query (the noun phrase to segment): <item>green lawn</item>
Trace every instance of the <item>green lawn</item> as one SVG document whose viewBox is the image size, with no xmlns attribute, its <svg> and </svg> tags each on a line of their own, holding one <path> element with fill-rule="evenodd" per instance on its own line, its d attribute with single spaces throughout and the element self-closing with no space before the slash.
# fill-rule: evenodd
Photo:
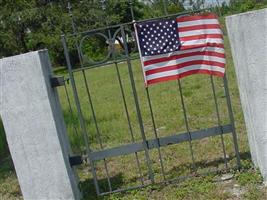
<svg viewBox="0 0 267 200">
<path fill-rule="evenodd" d="M 252 168 L 249 154 L 249 150 L 244 122 L 229 44 L 226 36 L 225 43 L 227 58 L 227 72 L 237 131 L 240 151 L 244 170 L 240 172 L 232 170 L 233 178 L 229 181 L 220 181 L 221 175 L 208 175 L 204 177 L 196 177 L 177 183 L 165 186 L 161 184 L 151 185 L 142 189 L 102 197 L 98 199 L 266 199 L 265 189 L 262 185 L 262 180 L 257 170 Z M 104 148 L 109 148 L 131 142 L 129 131 L 117 78 L 115 65 L 87 70 L 86 75 L 89 85 Z M 188 113 L 190 131 L 216 126 L 217 122 L 209 75 L 195 75 L 182 79 L 182 83 L 186 108 Z M 165 136 L 186 131 L 182 110 L 181 102 L 177 85 L 177 80 L 150 86 L 150 91 L 156 124 L 159 136 Z M 197 164 L 198 172 L 207 172 L 211 169 L 222 169 L 224 164 L 221 160 L 223 156 L 220 136 L 193 141 L 193 149 Z M 168 179 L 189 174 L 192 163 L 188 143 L 183 143 L 162 148 L 163 161 Z M 107 164 L 114 188 L 121 188 L 139 183 L 134 154 L 115 158 L 107 159 Z M 75 116 L 70 115 L 68 104 L 63 86 L 59 90 L 59 94 L 70 140 L 74 151 L 78 153 L 85 150 L 70 85 L 67 85 Z M 0 171 L 0 199 L 16 199 L 21 197 L 15 174 L 10 159 L 1 160 Z M 88 130 L 90 143 L 93 150 L 100 150 L 96 135 L 96 131 L 91 110 L 85 88 L 82 72 L 76 72 L 75 77 L 82 108 Z M 148 139 L 154 138 L 153 127 L 143 82 L 143 78 L 139 60 L 134 60 L 132 64 L 144 123 L 145 132 Z M 134 135 L 136 141 L 142 141 L 137 121 L 133 98 L 129 81 L 126 63 L 120 63 L 119 70 L 121 75 Z M 77 169 L 85 199 L 96 199 L 89 165 L 85 164 Z M 219 107 L 223 124 L 229 123 L 222 79 L 214 77 Z M 231 135 L 224 136 L 228 159 L 230 167 L 234 167 L 236 163 Z M 156 183 L 162 180 L 157 150 L 151 150 L 150 155 L 152 160 Z M 102 191 L 108 189 L 102 160 L 96 163 L 97 173 Z M 143 153 L 137 153 L 140 159 L 142 171 L 147 182 L 147 172 Z"/>
</svg>

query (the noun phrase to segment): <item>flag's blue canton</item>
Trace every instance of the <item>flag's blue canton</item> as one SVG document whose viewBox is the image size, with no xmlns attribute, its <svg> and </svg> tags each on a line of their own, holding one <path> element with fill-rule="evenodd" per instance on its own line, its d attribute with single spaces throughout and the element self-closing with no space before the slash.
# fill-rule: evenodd
<svg viewBox="0 0 267 200">
<path fill-rule="evenodd" d="M 167 53 L 179 50 L 180 44 L 177 23 L 175 19 L 162 19 L 160 20 L 150 21 L 148 22 L 144 22 L 136 24 L 139 42 L 142 56 L 150 56 Z"/>
</svg>

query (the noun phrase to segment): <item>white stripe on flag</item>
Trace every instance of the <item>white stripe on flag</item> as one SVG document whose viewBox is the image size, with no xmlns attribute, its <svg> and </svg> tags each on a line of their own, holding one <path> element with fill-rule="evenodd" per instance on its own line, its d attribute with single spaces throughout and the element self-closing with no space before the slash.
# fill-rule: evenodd
<svg viewBox="0 0 267 200">
<path fill-rule="evenodd" d="M 172 65 L 182 64 L 186 62 L 195 61 L 199 60 L 200 61 L 208 61 L 224 63 L 225 65 L 225 58 L 221 58 L 214 56 L 205 56 L 202 55 L 198 56 L 191 56 L 183 58 L 172 60 L 164 62 L 157 63 L 145 66 L 144 69 L 146 71 L 148 71 L 154 69 L 165 67 L 174 66 Z"/>
<path fill-rule="evenodd" d="M 152 80 L 157 78 L 161 78 L 171 76 L 176 75 L 193 70 L 206 70 L 223 73 L 225 72 L 225 68 L 218 67 L 214 66 L 206 65 L 194 65 L 190 66 L 174 70 L 172 70 L 164 72 L 157 73 L 146 76 L 146 79 L 147 81 Z"/>
<path fill-rule="evenodd" d="M 179 22 L 178 20 L 178 28 L 181 27 L 188 27 L 197 25 L 210 24 L 219 24 L 218 20 L 216 19 L 201 19 L 192 21 Z"/>
<path fill-rule="evenodd" d="M 189 31 L 179 32 L 179 37 L 193 36 L 197 35 L 208 34 L 222 34 L 222 31 L 219 29 L 198 29 L 200 30 L 195 30 Z"/>
<path fill-rule="evenodd" d="M 157 55 L 153 56 L 147 56 L 143 57 L 143 61 L 147 61 L 155 59 L 164 58 L 176 55 L 179 55 L 187 53 L 199 52 L 210 51 L 223 54 L 225 53 L 224 48 L 216 47 L 205 46 L 205 47 L 196 48 L 192 49 L 184 50 L 175 51 L 170 53 Z"/>
<path fill-rule="evenodd" d="M 205 38 L 207 39 L 202 39 L 194 40 L 182 41 L 181 39 L 181 46 L 186 47 L 184 46 L 199 45 L 210 43 L 223 44 L 223 39 L 219 38 Z"/>
</svg>

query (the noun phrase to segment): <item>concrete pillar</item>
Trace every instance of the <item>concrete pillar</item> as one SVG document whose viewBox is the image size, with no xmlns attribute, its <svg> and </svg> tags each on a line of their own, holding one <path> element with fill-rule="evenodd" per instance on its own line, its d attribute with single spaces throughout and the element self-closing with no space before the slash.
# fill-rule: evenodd
<svg viewBox="0 0 267 200">
<path fill-rule="evenodd" d="M 255 165 L 260 169 L 265 181 L 267 181 L 267 9 L 263 9 L 226 17 L 226 22 L 234 63 L 240 94 L 241 102 L 242 106 L 247 130 L 252 159 Z"/>
<path fill-rule="evenodd" d="M 24 199 L 29 200 L 52 200 L 62 199 L 66 200 L 75 199 L 79 199 L 80 195 L 75 174 L 68 161 L 68 156 L 71 152 L 66 134 L 66 130 L 60 106 L 56 89 L 51 88 L 50 81 L 52 75 L 51 66 L 47 50 L 43 50 L 6 58 L 0 60 L 0 114 L 3 122 L 8 144 Z"/>
</svg>

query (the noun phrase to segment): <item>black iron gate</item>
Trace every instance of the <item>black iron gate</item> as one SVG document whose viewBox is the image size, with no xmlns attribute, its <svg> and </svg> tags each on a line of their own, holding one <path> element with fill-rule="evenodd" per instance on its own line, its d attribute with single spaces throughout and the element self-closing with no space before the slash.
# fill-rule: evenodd
<svg viewBox="0 0 267 200">
<path fill-rule="evenodd" d="M 162 182 L 166 183 L 203 173 L 198 167 L 199 162 L 193 147 L 195 141 L 201 140 L 213 136 L 217 136 L 220 138 L 224 167 L 222 170 L 229 170 L 229 158 L 226 152 L 225 141 L 224 136 L 231 132 L 237 166 L 240 167 L 240 160 L 233 115 L 226 75 L 222 81 L 212 76 L 209 77 L 209 85 L 213 99 L 216 125 L 211 127 L 203 127 L 193 130 L 190 128 L 188 113 L 184 91 L 184 87 L 181 80 L 172 81 L 171 85 L 166 85 L 161 91 L 169 90 L 170 87 L 177 88 L 172 93 L 177 96 L 180 103 L 179 112 L 182 113 L 183 121 L 177 122 L 177 126 L 181 125 L 185 126 L 185 131 L 172 134 L 165 134 L 159 137 L 159 132 L 167 127 L 158 127 L 156 121 L 158 112 L 154 113 L 153 98 L 151 96 L 151 88 L 142 86 L 142 73 L 136 74 L 137 68 L 141 67 L 140 62 L 138 65 L 138 56 L 133 27 L 134 22 L 128 23 L 96 29 L 84 32 L 76 32 L 75 25 L 73 22 L 73 27 L 74 33 L 66 36 L 62 34 L 62 39 L 69 75 L 70 82 L 73 94 L 70 95 L 66 86 L 65 87 L 70 113 L 74 116 L 74 109 L 77 110 L 77 117 L 79 121 L 80 127 L 75 127 L 72 134 L 82 135 L 85 149 L 81 149 L 83 156 L 88 161 L 97 195 L 101 195 L 142 187 L 155 182 Z M 165 162 L 162 150 L 168 146 L 176 144 L 186 144 L 191 162 L 188 167 L 189 173 L 184 176 L 178 173 L 177 177 L 168 176 L 168 162 Z M 133 181 L 135 185 L 124 184 L 127 187 L 121 188 L 113 184 L 113 175 L 110 162 L 108 159 L 120 157 L 126 155 L 133 155 L 132 159 L 126 159 L 126 162 L 133 162 L 131 166 L 137 169 L 136 175 Z M 101 132 L 106 131 L 105 137 L 107 137 L 120 129 L 110 127 L 100 128 L 99 124 L 102 123 L 99 115 L 103 116 L 111 111 L 114 112 L 114 118 L 117 119 L 117 114 L 124 117 L 126 122 L 121 129 L 123 133 L 122 139 L 127 134 L 129 135 L 126 140 L 122 140 L 119 145 L 112 146 L 112 143 L 104 142 Z M 123 115 L 120 110 L 116 111 L 117 107 L 110 105 L 109 109 L 102 111 L 97 104 L 101 97 L 97 96 L 98 92 L 104 89 L 104 85 L 117 81 L 119 92 L 110 92 L 110 96 L 117 99 L 113 101 L 119 103 L 123 109 Z M 221 116 L 215 82 L 223 85 L 224 100 L 226 101 L 229 123 L 224 123 Z M 88 53 L 94 53 L 98 50 L 98 45 L 103 45 L 100 47 L 106 47 L 106 56 L 102 56 L 99 60 L 92 59 Z M 105 72 L 114 75 L 117 79 L 102 79 L 102 83 L 93 84 L 98 80 L 97 75 L 90 79 L 90 75 L 99 73 L 102 77 Z M 70 52 L 70 46 L 74 46 L 75 52 L 79 59 L 79 66 L 74 66 Z M 149 131 L 145 130 L 146 119 L 144 122 L 144 114 L 150 122 Z M 100 175 L 105 177 L 106 183 L 102 184 L 103 180 L 98 178 L 98 171 L 100 171 Z M 166 15 L 164 18 L 188 14 L 191 12 L 172 15 Z M 154 162 L 158 164 L 158 171 L 153 168 Z M 72 96 L 74 100 L 75 108 L 73 106 L 71 100 Z M 84 116 L 86 112 L 90 113 L 88 118 Z M 163 95 L 156 92 L 152 93 L 155 95 Z M 101 99 L 107 104 L 110 103 L 104 99 Z M 96 39 L 103 42 L 97 43 Z M 123 171 L 123 166 L 118 168 Z M 145 115 L 143 109 L 147 109 Z M 210 173 L 212 169 L 205 172 Z M 105 141 L 110 138 L 103 138 Z M 110 67 L 114 70 L 110 72 Z M 121 134 L 117 134 L 119 138 Z"/>
</svg>

